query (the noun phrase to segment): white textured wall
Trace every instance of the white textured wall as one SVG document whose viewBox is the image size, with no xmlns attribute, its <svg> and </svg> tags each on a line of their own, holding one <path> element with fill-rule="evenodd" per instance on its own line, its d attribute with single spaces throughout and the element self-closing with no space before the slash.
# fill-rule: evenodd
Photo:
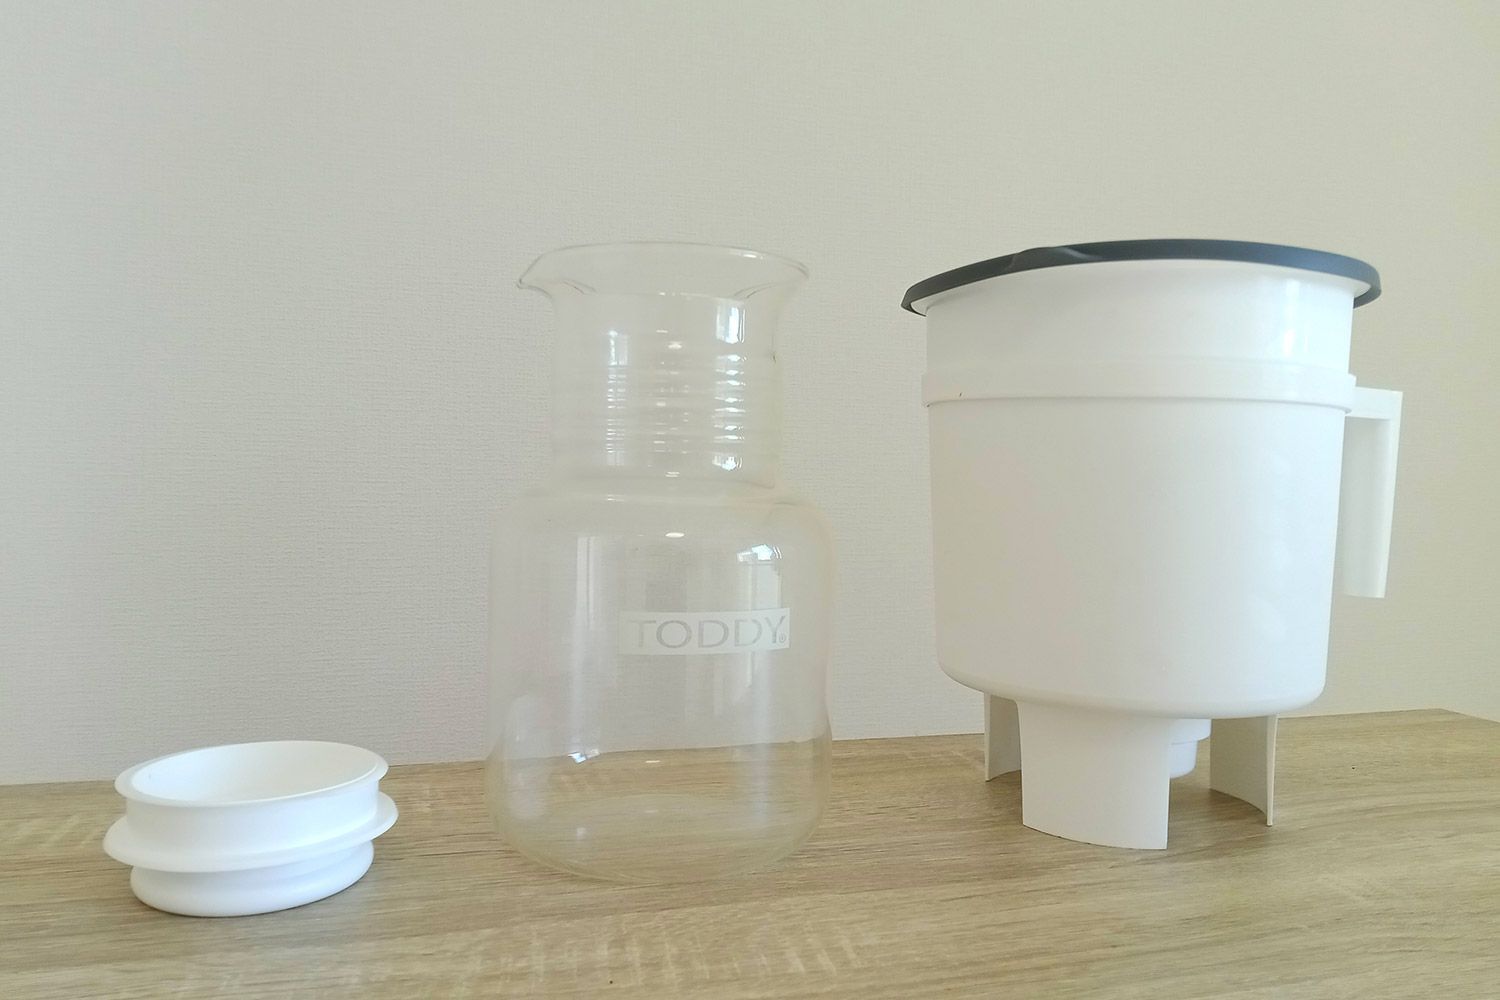
<svg viewBox="0 0 1500 1000">
<path fill-rule="evenodd" d="M 789 477 L 830 514 L 842 555 L 833 706 L 841 737 L 976 730 L 980 700 L 939 675 L 931 652 L 921 322 L 896 310 L 905 285 L 939 269 L 1035 244 L 1154 235 L 1218 236 L 1297 243 L 1362 255 L 1383 270 L 1387 296 L 1358 315 L 1355 368 L 1365 382 L 1409 392 L 1390 600 L 1339 603 L 1326 711 L 1443 706 L 1500 716 L 1500 527 L 1498 132 L 1500 5 L 1489 3 L 753 3 L 41 3 L 7 0 L 0 9 L 0 780 L 101 777 L 145 756 L 203 742 L 299 735 L 361 742 L 399 761 L 473 756 L 479 751 L 487 512 L 544 471 L 548 314 L 511 282 L 534 254 L 563 243 L 649 237 L 747 244 L 800 257 L 815 275 L 785 330 Z"/>
</svg>

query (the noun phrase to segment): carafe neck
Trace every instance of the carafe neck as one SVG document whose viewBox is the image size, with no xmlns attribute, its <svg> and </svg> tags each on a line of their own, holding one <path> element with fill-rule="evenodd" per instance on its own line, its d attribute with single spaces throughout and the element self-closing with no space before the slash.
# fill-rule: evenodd
<svg viewBox="0 0 1500 1000">
<path fill-rule="evenodd" d="M 606 477 L 617 482 L 690 480 L 700 487 L 716 482 L 735 487 L 776 485 L 779 475 L 781 391 L 775 351 L 775 331 L 783 303 L 805 276 L 799 265 L 747 251 L 677 244 L 634 244 L 572 248 L 541 257 L 521 281 L 550 295 L 557 317 L 552 424 L 555 475 L 570 477 Z"/>
<path fill-rule="evenodd" d="M 594 293 L 558 301 L 559 334 L 554 375 L 553 446 L 556 471 L 563 475 L 687 479 L 713 478 L 774 485 L 778 475 L 780 439 L 780 386 L 771 336 L 751 336 L 749 310 L 743 301 L 671 294 L 647 296 Z"/>
</svg>

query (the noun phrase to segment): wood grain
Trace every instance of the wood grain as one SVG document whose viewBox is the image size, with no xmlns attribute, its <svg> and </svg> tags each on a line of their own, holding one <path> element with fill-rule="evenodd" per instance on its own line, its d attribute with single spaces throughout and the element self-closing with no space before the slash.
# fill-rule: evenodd
<svg viewBox="0 0 1500 1000">
<path fill-rule="evenodd" d="M 129 895 L 126 870 L 100 854 L 100 838 L 121 805 L 107 783 L 0 788 L 0 998 L 159 997 L 861 997 L 1500 997 L 1500 725 L 1440 712 L 1284 720 L 1278 781 L 1278 826 L 1267 829 L 1250 806 L 1206 790 L 1205 767 L 1173 785 L 1170 849 L 1163 852 L 1116 851 L 1064 842 L 1020 827 L 1017 776 L 984 783 L 978 735 L 837 743 L 834 804 L 815 837 L 798 855 L 773 870 L 702 885 L 619 888 L 541 869 L 504 847 L 487 828 L 477 764 L 395 767 L 384 785 L 403 810 L 364 880 L 339 896 L 289 912 L 228 920 L 198 920 L 152 912 Z"/>
</svg>

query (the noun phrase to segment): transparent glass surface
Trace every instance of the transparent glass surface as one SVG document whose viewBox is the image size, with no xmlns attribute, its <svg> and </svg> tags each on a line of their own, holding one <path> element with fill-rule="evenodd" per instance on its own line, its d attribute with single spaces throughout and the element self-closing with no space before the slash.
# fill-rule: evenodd
<svg viewBox="0 0 1500 1000">
<path fill-rule="evenodd" d="M 820 514 L 779 484 L 779 383 L 774 332 L 785 300 L 806 277 L 798 264 L 750 251 L 677 244 L 627 244 L 563 249 L 538 259 L 520 283 L 548 294 L 556 310 L 552 477 L 500 515 L 491 554 L 491 750 L 487 767 L 488 802 L 499 831 L 522 853 L 566 871 L 625 881 L 693 880 L 760 867 L 789 854 L 811 834 L 827 800 L 829 760 L 826 679 L 831 579 L 830 543 Z"/>
</svg>

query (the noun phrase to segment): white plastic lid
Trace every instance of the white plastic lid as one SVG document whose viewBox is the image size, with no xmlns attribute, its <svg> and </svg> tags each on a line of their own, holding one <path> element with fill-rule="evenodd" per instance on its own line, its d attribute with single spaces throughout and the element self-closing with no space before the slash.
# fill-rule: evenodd
<svg viewBox="0 0 1500 1000">
<path fill-rule="evenodd" d="M 351 745 L 313 741 L 277 741 L 212 747 L 163 756 L 128 769 L 116 780 L 116 788 L 126 800 L 126 814 L 109 829 L 103 842 L 106 854 L 137 869 L 131 886 L 145 903 L 174 912 L 221 916 L 293 907 L 341 890 L 362 876 L 369 863 L 368 844 L 395 823 L 397 808 L 377 787 L 388 766 L 377 754 Z"/>
</svg>

